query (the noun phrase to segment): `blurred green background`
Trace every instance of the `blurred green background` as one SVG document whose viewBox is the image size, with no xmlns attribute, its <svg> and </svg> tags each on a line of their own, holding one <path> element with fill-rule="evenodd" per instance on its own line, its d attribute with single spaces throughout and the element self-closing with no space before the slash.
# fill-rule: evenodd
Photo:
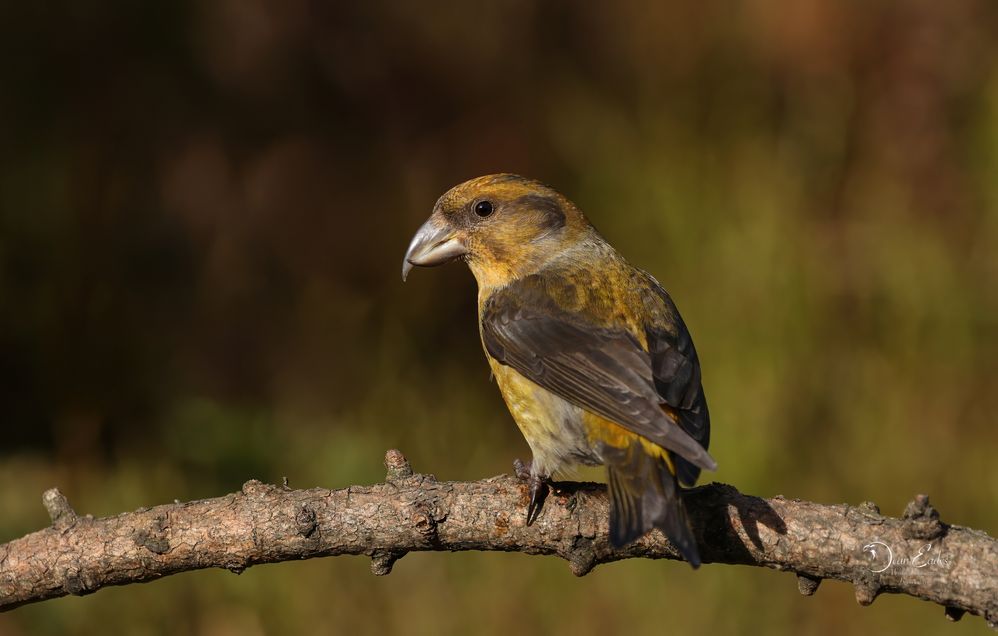
<svg viewBox="0 0 998 636">
<path fill-rule="evenodd" d="M 989 1 L 840 2 L 835 0 L 595 3 L 212 0 L 2 4 L 0 20 L 0 542 L 46 526 L 40 493 L 58 485 L 82 514 L 106 515 L 163 502 L 221 495 L 252 479 L 331 488 L 382 480 L 384 450 L 398 446 L 418 469 L 445 479 L 474 479 L 509 471 L 512 459 L 529 455 L 488 374 L 476 331 L 473 278 L 459 265 L 398 278 L 405 245 L 443 190 L 474 175 L 509 170 L 549 182 L 570 197 L 632 262 L 654 273 L 673 294 L 696 339 L 714 423 L 715 478 L 757 495 L 781 494 L 829 503 L 873 501 L 895 516 L 916 493 L 928 492 L 947 522 L 998 531 L 998 253 L 998 5 Z M 210 570 L 31 606 L 0 615 L 0 634 L 524 633 L 553 634 L 987 632 L 979 617 L 949 626 L 936 606 L 892 596 L 860 609 L 848 585 L 827 582 L 813 599 L 799 597 L 793 576 L 751 568 L 633 561 L 605 566 L 578 580 L 561 560 L 519 554 L 410 554 L 386 579 L 370 576 L 366 558 L 341 558 L 255 567 L 240 576 Z"/>
</svg>

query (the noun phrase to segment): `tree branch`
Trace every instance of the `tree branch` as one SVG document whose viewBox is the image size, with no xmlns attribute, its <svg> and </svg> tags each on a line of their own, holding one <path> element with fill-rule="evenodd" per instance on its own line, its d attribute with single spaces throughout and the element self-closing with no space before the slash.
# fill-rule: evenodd
<svg viewBox="0 0 998 636">
<path fill-rule="evenodd" d="M 608 545 L 608 502 L 604 485 L 560 483 L 548 498 L 540 518 L 530 527 L 525 526 L 526 485 L 509 475 L 473 482 L 438 482 L 432 475 L 414 474 L 402 454 L 391 450 L 386 454 L 387 480 L 382 484 L 333 490 L 297 490 L 250 481 L 239 492 L 212 499 L 159 506 L 101 519 L 77 516 L 59 490 L 48 490 L 42 498 L 54 525 L 0 546 L 0 610 L 69 594 L 84 595 L 106 586 L 148 581 L 182 571 L 213 567 L 239 572 L 255 564 L 342 554 L 369 555 L 375 575 L 389 574 L 395 561 L 411 551 L 490 550 L 562 556 L 574 574 L 582 576 L 599 564 L 630 558 L 679 558 L 673 547 L 657 531 L 618 551 Z M 998 542 L 983 532 L 942 523 L 924 495 L 916 496 L 900 519 L 882 516 L 875 505 L 823 505 L 778 497 L 767 499 L 744 495 L 728 485 L 712 484 L 688 491 L 685 497 L 704 562 L 762 566 L 796 573 L 800 593 L 811 596 L 826 577 L 853 583 L 859 603 L 869 605 L 881 592 L 904 594 L 941 604 L 952 621 L 967 612 L 983 616 L 993 628 L 998 626 Z"/>
</svg>

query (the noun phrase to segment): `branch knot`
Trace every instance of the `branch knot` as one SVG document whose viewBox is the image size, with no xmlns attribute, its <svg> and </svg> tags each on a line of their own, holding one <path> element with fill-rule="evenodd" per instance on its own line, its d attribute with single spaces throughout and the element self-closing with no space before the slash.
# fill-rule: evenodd
<svg viewBox="0 0 998 636">
<path fill-rule="evenodd" d="M 946 531 L 939 519 L 939 513 L 929 502 L 929 495 L 919 494 L 907 505 L 902 518 L 904 519 L 903 533 L 906 538 L 915 539 L 931 540 L 940 536 Z"/>
<path fill-rule="evenodd" d="M 414 472 L 410 464 L 403 454 L 398 449 L 391 449 L 386 452 L 384 460 L 384 464 L 387 470 L 386 479 L 389 483 L 397 482 L 413 476 Z"/>
<path fill-rule="evenodd" d="M 163 555 L 170 551 L 170 546 L 166 531 L 168 526 L 166 515 L 158 515 L 153 521 L 149 528 L 141 528 L 136 530 L 133 535 L 133 540 L 137 545 L 145 548 L 154 554 Z"/>
<path fill-rule="evenodd" d="M 406 555 L 408 551 L 402 550 L 395 550 L 377 549 L 371 552 L 372 561 L 371 562 L 371 572 L 376 576 L 385 576 L 390 574 L 396 561 Z"/>
<path fill-rule="evenodd" d="M 855 597 L 858 603 L 862 606 L 867 606 L 871 605 L 880 593 L 881 589 L 880 585 L 873 581 L 868 579 L 862 579 L 854 582 L 855 593 Z"/>
<path fill-rule="evenodd" d="M 295 516 L 295 521 L 298 534 L 305 538 L 310 538 L 318 527 L 316 511 L 311 506 L 303 503 Z"/>
<path fill-rule="evenodd" d="M 66 498 L 57 488 L 51 488 L 43 494 L 43 503 L 53 523 L 54 528 L 60 531 L 64 531 L 76 524 L 78 517 Z"/>
<path fill-rule="evenodd" d="M 797 575 L 798 590 L 802 596 L 813 596 L 823 580 L 819 577 L 815 577 L 805 573 L 798 572 Z"/>
</svg>

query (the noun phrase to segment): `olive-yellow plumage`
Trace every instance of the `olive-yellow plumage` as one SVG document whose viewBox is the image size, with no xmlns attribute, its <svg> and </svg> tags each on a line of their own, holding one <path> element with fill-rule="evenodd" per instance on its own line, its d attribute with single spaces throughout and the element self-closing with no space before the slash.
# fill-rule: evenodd
<svg viewBox="0 0 998 636">
<path fill-rule="evenodd" d="M 680 496 L 679 481 L 692 486 L 701 470 L 717 467 L 706 450 L 709 440 L 709 416 L 701 384 L 699 362 L 688 332 L 672 300 L 652 276 L 630 265 L 602 238 L 573 203 L 549 187 L 515 175 L 502 174 L 476 178 L 453 188 L 439 199 L 430 218 L 413 239 L 403 264 L 403 278 L 413 265 L 430 266 L 461 258 L 467 262 L 478 283 L 479 328 L 489 363 L 505 402 L 532 451 L 530 523 L 539 509 L 549 475 L 573 464 L 606 465 L 611 499 L 610 540 L 621 547 L 657 526 L 693 566 L 699 565 L 699 554 Z"/>
</svg>

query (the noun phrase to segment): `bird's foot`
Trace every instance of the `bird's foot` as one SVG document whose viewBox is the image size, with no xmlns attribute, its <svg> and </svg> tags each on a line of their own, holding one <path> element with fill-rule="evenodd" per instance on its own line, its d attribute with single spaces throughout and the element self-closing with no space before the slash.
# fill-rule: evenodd
<svg viewBox="0 0 998 636">
<path fill-rule="evenodd" d="M 530 481 L 531 475 L 532 461 L 524 462 L 519 459 L 515 459 L 513 463 L 514 473 L 515 476 L 522 481 Z"/>
<path fill-rule="evenodd" d="M 543 507 L 544 501 L 549 491 L 549 477 L 545 475 L 535 474 L 532 469 L 532 462 L 523 462 L 518 459 L 514 461 L 514 471 L 517 478 L 528 483 L 529 488 L 530 500 L 528 507 L 526 525 L 529 526 L 537 519 Z"/>
<path fill-rule="evenodd" d="M 530 497 L 527 513 L 526 525 L 529 526 L 538 518 L 543 507 L 544 502 L 549 490 L 548 478 L 537 475 L 532 475 L 529 479 Z"/>
</svg>

